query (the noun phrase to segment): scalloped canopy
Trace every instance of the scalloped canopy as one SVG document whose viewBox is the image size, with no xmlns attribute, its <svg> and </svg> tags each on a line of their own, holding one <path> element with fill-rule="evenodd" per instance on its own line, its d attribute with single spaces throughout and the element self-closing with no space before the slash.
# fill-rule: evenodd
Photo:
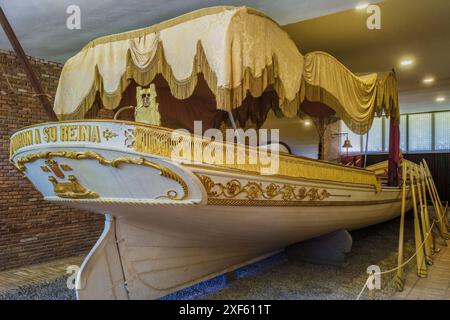
<svg viewBox="0 0 450 320">
<path fill-rule="evenodd" d="M 312 109 L 319 109 L 322 103 L 334 110 L 352 130 L 358 133 L 364 133 L 370 128 L 374 115 L 382 113 L 398 118 L 397 82 L 394 73 L 372 74 L 357 77 L 333 57 L 323 52 L 315 52 L 302 55 L 288 35 L 277 23 L 262 13 L 246 7 L 215 7 L 198 10 L 147 28 L 104 37 L 91 41 L 77 54 L 66 62 L 62 71 L 55 99 L 54 110 L 60 119 L 83 119 L 92 107 L 98 94 L 105 109 L 115 109 L 120 106 L 123 95 L 131 83 L 147 87 L 158 76 L 162 76 L 171 95 L 178 100 L 188 101 L 197 92 L 196 88 L 201 74 L 215 101 L 199 100 L 214 104 L 216 110 L 232 111 L 241 107 L 245 101 L 259 98 L 269 91 L 277 93 L 277 107 L 285 117 L 293 117 L 299 114 L 303 102 L 317 102 Z"/>
</svg>

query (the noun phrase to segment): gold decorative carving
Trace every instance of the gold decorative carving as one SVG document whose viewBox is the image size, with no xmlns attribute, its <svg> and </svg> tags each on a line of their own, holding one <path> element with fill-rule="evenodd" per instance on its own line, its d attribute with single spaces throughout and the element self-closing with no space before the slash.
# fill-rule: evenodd
<svg viewBox="0 0 450 320">
<path fill-rule="evenodd" d="M 108 142 L 109 140 L 110 139 L 118 136 L 118 134 L 112 131 L 107 128 L 107 129 L 103 131 L 103 136 Z"/>
<path fill-rule="evenodd" d="M 245 154 L 246 159 L 252 158 L 257 159 L 261 156 L 258 149 L 239 144 L 230 144 L 209 140 L 205 138 L 194 137 L 190 135 L 178 133 L 175 136 L 171 130 L 145 125 L 136 125 L 135 130 L 135 137 L 134 150 L 140 152 L 172 158 L 174 147 L 179 143 L 187 143 L 189 146 L 188 150 L 203 150 L 213 147 L 223 148 L 223 154 L 227 153 L 229 147 L 234 153 L 234 162 L 223 161 L 219 167 L 260 174 L 265 166 L 259 161 L 252 163 L 248 161 L 241 162 L 237 161 L 239 152 Z M 374 172 L 358 168 L 339 165 L 337 164 L 284 154 L 278 154 L 279 164 L 277 175 L 281 177 L 301 178 L 314 180 L 363 185 L 373 186 L 376 192 L 381 192 L 381 183 Z M 182 154 L 181 160 L 200 162 L 205 165 L 211 164 L 217 166 L 217 160 L 206 157 L 204 152 L 198 152 L 200 158 L 196 158 L 196 153 L 191 151 L 191 154 Z"/>
<path fill-rule="evenodd" d="M 373 201 L 319 201 L 313 202 L 307 201 L 303 201 L 267 200 L 258 200 L 240 199 L 218 198 L 208 198 L 208 205 L 227 206 L 249 206 L 256 207 L 254 206 L 269 207 L 273 206 L 278 207 L 287 207 L 291 206 L 299 207 L 303 206 L 308 207 L 320 207 L 325 206 L 329 207 L 348 206 L 364 206 L 384 204 L 390 203 L 392 204 L 401 202 L 401 199 L 393 199 Z"/>
<path fill-rule="evenodd" d="M 132 129 L 128 129 L 124 131 L 125 139 L 124 144 L 127 148 L 131 148 L 134 147 L 135 141 L 135 131 Z"/>
<path fill-rule="evenodd" d="M 77 199 L 94 199 L 99 197 L 98 194 L 84 187 L 78 180 L 74 175 L 69 175 L 68 178 L 69 182 L 58 182 L 55 177 L 51 176 L 47 179 L 51 182 L 53 186 L 54 192 L 57 196 L 62 198 Z"/>
<path fill-rule="evenodd" d="M 212 198 L 225 198 L 230 199 L 235 198 L 239 195 L 243 195 L 249 200 L 273 200 L 278 197 L 280 197 L 282 201 L 300 201 L 304 200 L 309 201 L 321 201 L 331 196 L 331 194 L 325 189 L 320 190 L 317 188 L 309 188 L 287 184 L 280 185 L 275 183 L 270 183 L 264 186 L 261 182 L 248 181 L 244 186 L 238 179 L 233 179 L 224 184 L 222 183 L 215 183 L 210 177 L 203 175 L 197 175 L 205 188 L 208 196 Z"/>
<path fill-rule="evenodd" d="M 71 167 L 67 164 L 60 164 L 60 166 L 62 170 L 67 172 L 68 171 L 73 171 L 72 167 Z"/>
<path fill-rule="evenodd" d="M 168 168 L 154 163 L 142 157 L 121 157 L 111 160 L 107 159 L 98 153 L 90 151 L 86 152 L 66 151 L 45 151 L 40 153 L 30 154 L 22 157 L 17 160 L 16 165 L 17 169 L 22 172 L 26 170 L 25 164 L 28 163 L 33 162 L 39 159 L 51 159 L 51 157 L 60 157 L 69 159 L 80 160 L 86 159 L 91 160 L 96 160 L 103 165 L 109 165 L 115 168 L 122 164 L 131 164 L 148 166 L 160 171 L 160 175 L 176 182 L 180 185 L 183 190 L 183 195 L 180 196 L 176 190 L 170 190 L 164 195 L 157 197 L 160 198 L 167 198 L 173 200 L 184 200 L 188 195 L 188 187 L 184 180 L 176 173 Z"/>
<path fill-rule="evenodd" d="M 136 98 L 137 104 L 135 110 L 135 122 L 141 122 L 146 123 L 152 125 L 161 125 L 161 118 L 158 109 L 158 104 L 156 100 L 157 93 L 155 84 L 152 83 L 148 88 L 143 88 L 139 86 L 136 89 Z"/>
<path fill-rule="evenodd" d="M 45 162 L 45 163 L 50 170 L 59 178 L 65 178 L 65 176 L 63 172 L 62 172 L 58 163 L 58 162 L 52 159 L 47 159 Z"/>
<path fill-rule="evenodd" d="M 46 166 L 40 166 L 41 170 L 44 172 L 50 172 L 50 169 Z"/>
</svg>

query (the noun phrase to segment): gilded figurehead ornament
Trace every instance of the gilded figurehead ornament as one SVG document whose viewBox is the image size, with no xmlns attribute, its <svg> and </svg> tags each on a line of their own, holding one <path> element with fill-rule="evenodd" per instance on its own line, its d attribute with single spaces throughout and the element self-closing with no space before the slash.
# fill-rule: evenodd
<svg viewBox="0 0 450 320">
<path fill-rule="evenodd" d="M 156 98 L 157 94 L 155 85 L 151 84 L 148 88 L 137 87 L 136 92 L 136 98 L 137 104 L 135 108 L 135 121 L 149 124 L 154 125 L 161 125 L 161 120 L 160 115 L 158 109 L 158 103 L 156 102 Z"/>
</svg>

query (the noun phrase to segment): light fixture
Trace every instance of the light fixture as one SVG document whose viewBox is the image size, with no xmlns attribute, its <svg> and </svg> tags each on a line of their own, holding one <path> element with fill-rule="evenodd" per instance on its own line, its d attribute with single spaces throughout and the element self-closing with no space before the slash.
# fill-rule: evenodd
<svg viewBox="0 0 450 320">
<path fill-rule="evenodd" d="M 409 66 L 413 64 L 413 60 L 411 59 L 403 59 L 405 60 L 401 60 L 400 65 L 404 67 Z"/>
<path fill-rule="evenodd" d="M 303 123 L 305 126 L 310 126 L 311 125 L 311 121 L 309 120 L 304 120 Z"/>
<path fill-rule="evenodd" d="M 348 132 L 339 132 L 341 133 L 336 133 L 332 135 L 340 136 L 345 135 L 346 137 L 342 146 L 342 148 L 345 148 L 346 150 L 346 161 L 348 161 L 349 151 L 348 149 L 353 147 L 348 137 Z"/>
<path fill-rule="evenodd" d="M 432 77 L 427 77 L 423 79 L 423 83 L 426 84 L 430 84 L 434 82 L 436 80 Z"/>
<path fill-rule="evenodd" d="M 359 4 L 355 7 L 357 11 L 358 10 L 362 10 L 366 9 L 369 5 L 368 3 L 362 3 L 360 4 Z"/>
<path fill-rule="evenodd" d="M 436 102 L 444 102 L 446 100 L 445 97 L 441 96 L 436 98 Z"/>
<path fill-rule="evenodd" d="M 343 146 L 342 144 L 342 148 L 348 148 L 346 149 L 351 148 L 352 148 L 352 146 L 350 140 L 348 139 L 348 135 L 347 138 L 345 140 Z"/>
</svg>

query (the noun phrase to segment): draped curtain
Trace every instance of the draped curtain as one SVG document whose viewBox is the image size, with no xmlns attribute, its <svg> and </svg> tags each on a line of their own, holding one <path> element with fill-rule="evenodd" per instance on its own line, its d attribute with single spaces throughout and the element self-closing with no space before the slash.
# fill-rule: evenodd
<svg viewBox="0 0 450 320">
<path fill-rule="evenodd" d="M 270 108 L 275 108 L 288 118 L 299 115 L 301 103 L 306 100 L 325 104 L 335 111 L 353 131 L 362 134 L 370 128 L 374 115 L 383 112 L 398 119 L 397 83 L 393 73 L 358 76 L 352 73 L 333 57 L 322 52 L 314 52 L 303 56 L 289 37 L 274 21 L 258 11 L 244 7 L 214 7 L 196 11 L 151 27 L 96 39 L 88 44 L 76 55 L 67 61 L 62 71 L 55 99 L 54 110 L 60 119 L 82 119 L 88 114 L 98 93 L 104 108 L 115 109 L 121 104 L 123 93 L 133 82 L 146 87 L 159 75 L 166 81 L 167 91 L 176 99 L 185 101 L 186 105 L 205 102 L 202 97 L 195 94 L 200 74 L 214 99 L 213 104 L 206 107 L 205 116 L 211 120 L 211 107 L 217 110 L 233 111 L 239 122 L 252 121 L 261 122 Z"/>
</svg>

